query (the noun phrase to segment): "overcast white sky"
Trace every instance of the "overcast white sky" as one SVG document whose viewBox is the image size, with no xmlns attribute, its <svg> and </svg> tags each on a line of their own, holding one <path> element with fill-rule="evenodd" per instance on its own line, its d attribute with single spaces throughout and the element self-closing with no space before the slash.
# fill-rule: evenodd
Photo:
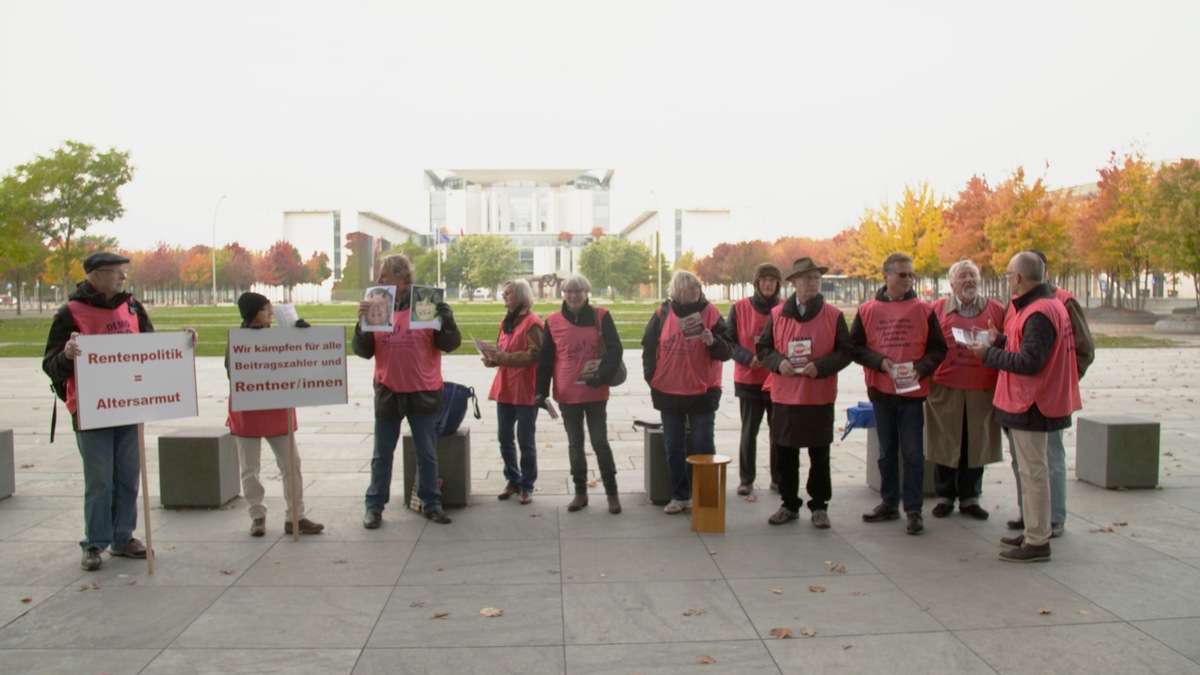
<svg viewBox="0 0 1200 675">
<path fill-rule="evenodd" d="M 410 226 L 420 225 L 421 171 L 426 168 L 563 167 L 614 168 L 612 229 L 618 230 L 647 208 L 759 206 L 768 225 L 762 233 L 737 233 L 732 239 L 789 235 L 826 237 L 855 224 L 864 207 L 897 197 L 905 184 L 928 180 L 940 194 L 955 194 L 974 172 L 998 182 L 1019 165 L 1057 187 L 1093 181 L 1110 151 L 1138 144 L 1152 160 L 1200 156 L 1200 2 L 1134 2 L 589 2 L 158 2 L 5 0 L 0 3 L 0 174 L 71 139 L 131 151 L 136 177 L 123 191 L 125 218 L 96 228 L 130 248 L 210 242 L 218 199 L 217 241 L 248 240 L 255 210 L 352 208 L 374 211 Z"/>
</svg>

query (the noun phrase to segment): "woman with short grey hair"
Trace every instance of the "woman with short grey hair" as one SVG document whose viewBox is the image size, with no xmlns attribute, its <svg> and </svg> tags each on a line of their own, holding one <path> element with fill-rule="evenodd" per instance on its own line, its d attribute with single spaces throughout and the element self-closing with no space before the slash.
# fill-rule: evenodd
<svg viewBox="0 0 1200 675">
<path fill-rule="evenodd" d="M 543 321 L 531 311 L 532 291 L 526 279 L 513 279 L 502 284 L 502 296 L 507 312 L 501 322 L 495 348 L 482 353 L 484 366 L 498 369 L 488 397 L 497 404 L 497 430 L 507 483 L 497 499 L 506 500 L 519 493 L 519 504 L 530 504 L 538 471 L 535 442 L 537 409 L 535 402 L 536 366 L 543 337 Z M 520 463 L 517 458 L 517 444 L 520 448 Z"/>
<path fill-rule="evenodd" d="M 720 402 L 723 362 L 732 358 L 732 347 L 726 336 L 728 331 L 720 311 L 704 298 L 699 278 L 690 272 L 681 270 L 674 273 L 669 286 L 670 300 L 658 309 L 647 324 L 642 341 L 644 378 L 650 385 L 653 405 L 661 414 L 671 488 L 671 499 L 663 512 L 675 515 L 691 507 L 691 489 L 686 458 L 688 453 L 686 441 L 689 427 L 692 441 L 692 454 L 715 454 L 714 434 L 715 414 Z"/>
<path fill-rule="evenodd" d="M 589 305 L 590 284 L 586 277 L 576 274 L 567 278 L 561 286 L 564 300 L 561 310 L 548 316 L 546 334 L 537 369 L 537 402 L 542 405 L 550 394 L 553 380 L 553 397 L 560 405 L 568 440 L 568 451 L 575 496 L 568 506 L 570 513 L 588 506 L 588 470 L 584 447 L 584 428 L 585 422 L 607 497 L 609 513 L 616 514 L 622 511 L 617 491 L 616 466 L 607 435 L 607 406 L 610 384 L 618 372 L 623 355 L 622 344 L 611 315 L 605 308 Z"/>
</svg>

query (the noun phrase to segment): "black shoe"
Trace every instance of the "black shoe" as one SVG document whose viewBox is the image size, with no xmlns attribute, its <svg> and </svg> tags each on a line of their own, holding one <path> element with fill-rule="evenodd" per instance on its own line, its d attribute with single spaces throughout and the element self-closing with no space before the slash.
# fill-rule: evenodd
<svg viewBox="0 0 1200 675">
<path fill-rule="evenodd" d="M 919 535 L 924 529 L 922 513 L 914 511 L 907 514 L 907 519 L 906 532 L 911 535 Z"/>
<path fill-rule="evenodd" d="M 382 513 L 380 512 L 367 510 L 363 517 L 363 527 L 367 529 L 376 529 L 380 527 L 382 522 Z"/>
<path fill-rule="evenodd" d="M 953 510 L 953 505 L 949 503 L 939 503 L 934 506 L 931 513 L 935 518 L 944 518 L 951 514 Z"/>
<path fill-rule="evenodd" d="M 1000 551 L 998 556 L 1001 561 L 1028 563 L 1034 562 L 1049 561 L 1051 556 L 1051 549 L 1049 543 L 1039 546 L 1024 545 L 1017 549 L 1012 549 Z"/>
<path fill-rule="evenodd" d="M 452 520 L 442 509 L 438 508 L 431 511 L 428 511 L 424 514 L 427 519 L 440 524 L 450 524 Z"/>
<path fill-rule="evenodd" d="M 103 564 L 103 560 L 100 550 L 95 548 L 88 548 L 83 550 L 81 565 L 82 569 L 89 571 L 95 571 L 100 569 Z"/>
<path fill-rule="evenodd" d="M 899 518 L 899 511 L 896 507 L 892 507 L 885 504 L 881 503 L 871 512 L 863 514 L 862 518 L 864 522 L 879 522 L 887 520 L 894 520 Z"/>
<path fill-rule="evenodd" d="M 1000 543 L 1004 546 L 1011 548 L 1017 549 L 1021 548 L 1024 544 L 1025 539 L 1023 534 L 1012 537 L 1001 538 Z"/>
<path fill-rule="evenodd" d="M 984 509 L 977 504 L 974 504 L 966 506 L 960 506 L 960 513 L 967 515 L 978 520 L 987 520 L 990 514 Z"/>
<path fill-rule="evenodd" d="M 1017 530 L 1025 530 L 1025 524 L 1023 518 L 1018 518 L 1011 520 L 1007 521 L 1006 525 L 1008 529 Z"/>
</svg>

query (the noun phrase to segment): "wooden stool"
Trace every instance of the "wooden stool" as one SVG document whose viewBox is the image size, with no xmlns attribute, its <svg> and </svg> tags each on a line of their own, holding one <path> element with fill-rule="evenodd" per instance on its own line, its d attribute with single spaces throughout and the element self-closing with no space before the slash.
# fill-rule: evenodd
<svg viewBox="0 0 1200 675">
<path fill-rule="evenodd" d="M 691 528 L 693 532 L 702 532 L 723 533 L 725 529 L 726 466 L 731 462 L 730 456 L 701 454 L 688 456 L 687 461 L 692 468 L 692 493 Z"/>
</svg>

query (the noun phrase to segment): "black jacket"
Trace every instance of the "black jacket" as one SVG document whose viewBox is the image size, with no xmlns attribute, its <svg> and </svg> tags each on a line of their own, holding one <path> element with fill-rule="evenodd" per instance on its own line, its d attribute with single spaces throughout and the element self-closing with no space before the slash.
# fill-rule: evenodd
<svg viewBox="0 0 1200 675">
<path fill-rule="evenodd" d="M 63 353 L 66 344 L 69 340 L 72 333 L 80 331 L 67 304 L 63 304 L 56 313 L 49 331 L 42 368 L 53 382 L 64 382 L 74 375 L 74 365 Z M 139 332 L 149 333 L 155 330 L 142 304 L 125 291 L 109 299 L 95 289 L 85 280 L 79 284 L 76 290 L 69 296 L 68 301 L 78 301 L 91 306 L 104 309 L 115 309 L 127 303 L 134 311 L 138 319 Z"/>
<path fill-rule="evenodd" d="M 940 323 L 935 312 L 929 312 L 925 353 L 913 364 L 921 380 L 931 377 L 948 353 L 948 349 Z M 860 314 L 856 316 L 850 332 L 851 340 L 855 350 L 854 361 L 867 368 L 883 372 L 882 363 L 886 356 L 867 347 L 867 338 Z M 879 401 L 898 405 L 908 403 L 922 402 L 925 397 L 913 397 L 887 393 L 868 387 L 868 397 L 871 402 Z M 878 291 L 875 300 L 883 302 L 892 302 L 885 286 Z M 917 298 L 916 293 L 910 290 L 900 301 Z"/>
<path fill-rule="evenodd" d="M 708 303 L 702 296 L 696 304 L 684 305 L 671 301 L 666 302 L 652 316 L 646 328 L 641 342 L 643 349 L 643 372 L 645 381 L 649 383 L 653 380 L 657 367 L 657 349 L 663 326 L 659 315 L 660 311 L 671 311 L 679 318 L 701 311 Z M 661 411 L 684 412 L 718 410 L 720 401 L 721 387 L 712 387 L 704 394 L 692 396 L 679 396 L 660 392 L 651 387 L 651 395 L 654 408 Z M 714 338 L 713 343 L 708 346 L 709 356 L 719 361 L 729 361 L 732 357 L 732 347 L 727 337 L 728 329 L 723 318 L 719 317 L 717 322 L 711 331 Z"/>
<path fill-rule="evenodd" d="M 374 382 L 375 396 L 375 419 L 396 419 L 411 414 L 425 415 L 439 413 L 442 409 L 442 391 L 394 392 L 378 382 Z M 446 353 L 456 350 L 461 344 L 461 337 L 451 308 L 445 302 L 437 304 L 437 314 L 441 319 L 442 324 L 441 329 L 433 332 L 433 344 L 441 351 Z M 375 347 L 374 336 L 369 332 L 362 332 L 361 323 L 356 324 L 351 344 L 353 352 L 361 358 L 369 359 L 374 357 Z M 401 293 L 394 306 L 395 312 L 408 310 L 410 294 Z"/>
<path fill-rule="evenodd" d="M 833 351 L 812 361 L 818 372 L 817 379 L 827 378 L 839 372 L 849 365 L 853 359 L 853 347 L 843 314 L 836 325 Z M 770 370 L 775 373 L 779 373 L 779 365 L 787 358 L 777 349 L 772 336 L 774 317 L 769 318 L 757 345 L 759 360 Z M 806 307 L 806 312 L 803 317 L 799 316 L 794 294 L 786 300 L 781 312 L 781 316 L 803 323 L 811 321 L 821 314 L 825 302 L 823 296 L 818 294 Z"/>
<path fill-rule="evenodd" d="M 611 381 L 618 369 L 623 357 L 623 347 L 610 311 L 605 313 L 600 329 L 601 337 L 603 341 L 604 353 L 599 369 L 587 386 L 598 388 Z M 549 396 L 550 388 L 557 356 L 552 334 L 547 324 L 538 357 L 535 393 L 544 399 Z M 596 311 L 587 301 L 577 314 L 571 311 L 564 301 L 561 310 L 562 316 L 573 325 L 581 327 L 596 327 Z"/>
<path fill-rule="evenodd" d="M 1025 320 L 1019 352 L 1010 352 L 1003 350 L 1008 336 L 1000 336 L 996 344 L 985 352 L 983 362 L 985 366 L 1019 375 L 1034 376 L 1041 372 L 1049 358 L 1057 337 L 1057 332 L 1051 320 L 1041 313 L 1034 312 Z M 1030 431 L 1053 431 L 1071 426 L 1071 415 L 1061 418 L 1046 418 L 1034 403 L 1028 411 L 1020 413 L 1009 413 L 995 408 L 995 419 L 1002 427 Z M 1010 311 L 1019 311 L 1038 299 L 1055 299 L 1052 287 L 1047 284 L 1043 284 L 1012 300 Z"/>
</svg>

